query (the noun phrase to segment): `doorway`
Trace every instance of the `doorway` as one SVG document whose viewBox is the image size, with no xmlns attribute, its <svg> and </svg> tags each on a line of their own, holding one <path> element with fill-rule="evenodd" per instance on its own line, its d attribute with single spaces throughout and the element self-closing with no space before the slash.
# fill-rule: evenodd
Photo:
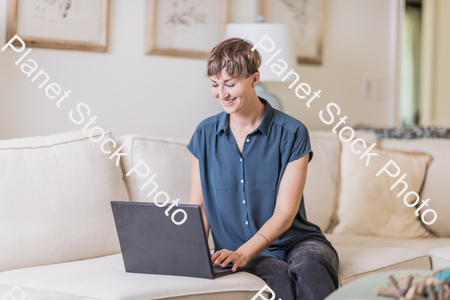
<svg viewBox="0 0 450 300">
<path fill-rule="evenodd" d="M 420 120 L 421 70 L 421 56 L 422 34 L 422 0 L 405 0 L 401 47 L 400 91 L 400 118 L 401 126 L 412 126 L 420 124 Z"/>
</svg>

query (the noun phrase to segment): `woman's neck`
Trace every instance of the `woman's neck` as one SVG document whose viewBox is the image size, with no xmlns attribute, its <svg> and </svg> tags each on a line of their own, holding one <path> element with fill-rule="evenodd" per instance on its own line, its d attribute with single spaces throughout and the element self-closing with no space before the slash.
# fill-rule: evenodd
<svg viewBox="0 0 450 300">
<path fill-rule="evenodd" d="M 254 93 L 250 105 L 247 106 L 246 110 L 242 110 L 238 112 L 234 113 L 230 115 L 230 126 L 238 130 L 245 130 L 250 129 L 257 128 L 262 121 L 265 113 L 265 105 L 259 99 L 256 93 Z"/>
</svg>

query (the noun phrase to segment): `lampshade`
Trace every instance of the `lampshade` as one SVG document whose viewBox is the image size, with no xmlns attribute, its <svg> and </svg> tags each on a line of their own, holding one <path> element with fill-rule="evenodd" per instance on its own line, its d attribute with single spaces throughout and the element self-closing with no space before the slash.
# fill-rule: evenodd
<svg viewBox="0 0 450 300">
<path fill-rule="evenodd" d="M 266 35 L 275 43 L 274 51 L 268 52 L 259 47 L 257 49 L 262 58 L 262 63 L 259 69 L 261 82 L 272 82 L 280 81 L 295 65 L 295 56 L 292 42 L 293 36 L 288 25 L 284 24 L 268 23 L 227 23 L 226 28 L 225 39 L 236 37 L 248 40 L 254 45 Z M 287 69 L 279 77 L 269 68 L 272 64 L 276 63 L 283 67 L 284 65 L 277 62 L 278 59 L 283 59 L 287 64 Z M 271 58 L 281 47 L 282 50 L 265 66 L 265 62 Z M 263 45 L 269 50 L 271 47 L 270 41 L 266 40 Z M 289 76 L 285 81 L 292 81 L 294 76 Z"/>
</svg>

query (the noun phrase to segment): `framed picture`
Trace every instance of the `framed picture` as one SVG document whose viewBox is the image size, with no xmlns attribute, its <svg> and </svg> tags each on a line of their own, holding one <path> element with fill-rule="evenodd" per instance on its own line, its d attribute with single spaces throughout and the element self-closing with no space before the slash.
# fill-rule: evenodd
<svg viewBox="0 0 450 300">
<path fill-rule="evenodd" d="M 7 29 L 6 40 L 8 41 L 17 34 L 28 46 L 44 48 L 65 49 L 107 52 L 108 14 L 109 0 L 8 0 L 7 17 Z"/>
<path fill-rule="evenodd" d="M 229 8 L 229 0 L 147 0 L 145 54 L 185 57 L 206 59 L 214 46 L 218 43 L 223 40 L 225 33 L 225 26 L 228 20 Z"/>
<path fill-rule="evenodd" d="M 313 64 L 322 64 L 322 52 L 324 21 L 324 0 L 265 0 L 262 8 L 266 23 L 284 23 L 290 25 L 292 31 L 294 36 L 294 45 L 298 63 Z"/>
</svg>

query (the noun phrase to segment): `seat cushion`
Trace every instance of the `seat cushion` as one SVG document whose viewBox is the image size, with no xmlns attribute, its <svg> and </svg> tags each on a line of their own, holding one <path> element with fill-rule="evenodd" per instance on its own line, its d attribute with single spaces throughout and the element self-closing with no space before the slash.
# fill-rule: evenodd
<svg viewBox="0 0 450 300">
<path fill-rule="evenodd" d="M 429 251 L 428 253 L 431 258 L 432 262 L 432 269 L 434 270 L 438 270 L 446 268 L 450 268 L 450 246 L 445 246 L 445 247 L 434 248 Z M 450 245 L 450 243 L 446 244 Z"/>
<path fill-rule="evenodd" d="M 246 272 L 240 272 L 218 278 L 214 280 L 177 276 L 156 275 L 132 273 L 126 273 L 121 253 L 102 257 L 72 262 L 6 271 L 0 273 L 0 283 L 64 293 L 88 299 L 126 300 L 131 299 L 168 299 L 175 298 L 180 300 L 191 299 L 213 299 L 217 300 L 242 299 L 250 299 L 265 285 L 264 281 L 256 276 Z"/>
<path fill-rule="evenodd" d="M 366 275 L 393 270 L 410 269 L 416 269 L 431 270 L 430 260 L 427 255 L 422 255 L 417 251 L 410 249 L 395 247 L 358 247 L 334 246 L 338 253 L 340 262 L 338 275 L 340 284 L 341 286 Z"/>
<path fill-rule="evenodd" d="M 431 270 L 430 258 L 428 254 L 431 249 L 450 245 L 450 238 L 403 239 L 387 237 L 364 236 L 356 235 L 325 234 L 327 238 L 333 245 L 338 253 L 340 262 L 339 273 L 339 280 L 342 285 L 368 274 L 399 269 L 418 269 Z"/>
<path fill-rule="evenodd" d="M 84 300 L 82 298 L 64 293 L 50 291 L 39 289 L 33 289 L 7 284 L 0 283 L 0 299 L 9 300 L 20 299 L 43 300 Z"/>
<path fill-rule="evenodd" d="M 5 140 L 0 141 L 0 234 L 1 238 L 0 257 L 0 271 L 76 260 L 101 256 L 121 252 L 112 214 L 110 201 L 130 201 L 122 176 L 122 170 L 100 148 L 100 143 L 93 142 L 82 130 L 47 136 Z M 115 151 L 111 143 L 105 143 L 105 151 Z M 113 138 L 109 132 L 103 139 Z M 93 139 L 99 139 L 100 135 L 94 135 Z"/>
</svg>

